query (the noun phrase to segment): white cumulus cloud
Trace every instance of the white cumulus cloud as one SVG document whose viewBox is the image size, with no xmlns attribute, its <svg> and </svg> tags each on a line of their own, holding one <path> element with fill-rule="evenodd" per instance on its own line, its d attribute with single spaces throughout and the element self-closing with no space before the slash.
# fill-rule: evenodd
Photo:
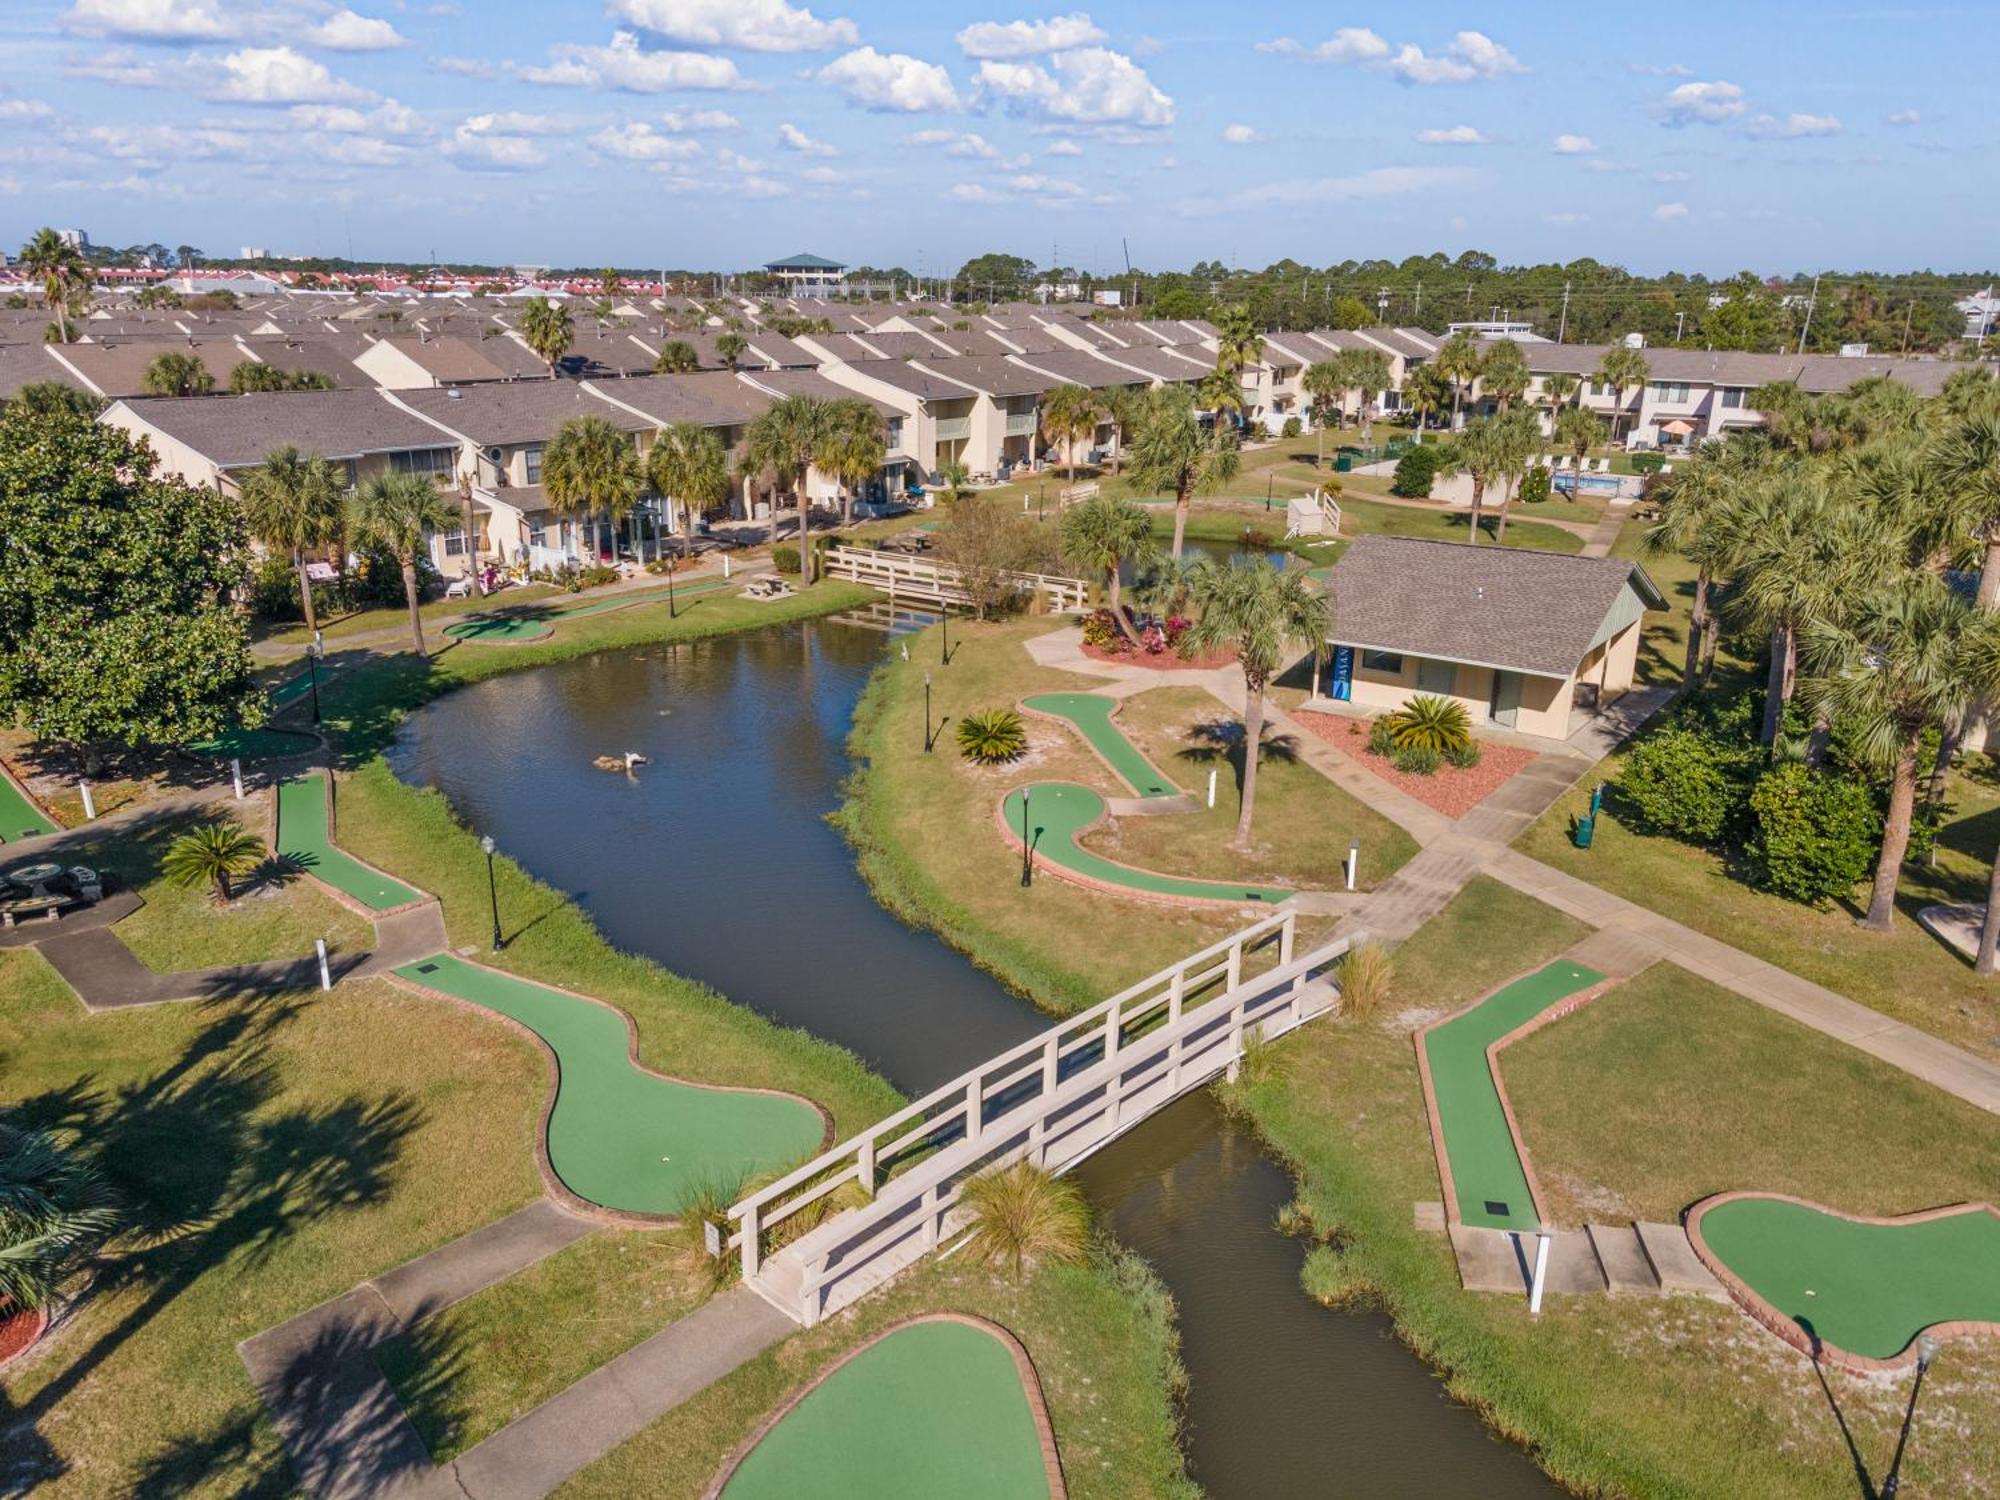
<svg viewBox="0 0 2000 1500">
<path fill-rule="evenodd" d="M 1161 127 L 1174 123 L 1174 101 L 1151 82 L 1145 71 L 1124 54 L 1101 48 L 1085 48 L 1052 55 L 1046 64 L 988 61 L 981 64 L 978 77 L 981 89 L 1018 112 L 1053 123 Z"/>
<path fill-rule="evenodd" d="M 221 80 L 210 96 L 219 100 L 249 104 L 291 104 L 340 103 L 367 100 L 375 97 L 367 91 L 335 77 L 325 65 L 284 46 L 244 48 L 221 58 Z"/>
<path fill-rule="evenodd" d="M 1837 117 L 1794 112 L 1782 118 L 1769 114 L 1760 114 L 1750 120 L 1746 127 L 1746 133 L 1756 139 L 1794 139 L 1831 136 L 1840 133 L 1842 126 Z"/>
<path fill-rule="evenodd" d="M 905 139 L 911 144 L 927 146 L 943 146 L 949 156 L 965 159 L 995 160 L 1000 155 L 998 148 L 978 133 L 957 131 L 946 129 L 928 129 L 913 133 Z"/>
<path fill-rule="evenodd" d="M 1688 206 L 1681 202 L 1669 202 L 1658 205 L 1652 212 L 1653 220 L 1663 223 L 1685 220 L 1689 214 Z"/>
<path fill-rule="evenodd" d="M 880 54 L 870 45 L 849 52 L 818 70 L 814 77 L 838 90 L 853 104 L 872 111 L 893 112 L 954 111 L 962 108 L 962 102 L 948 72 L 942 66 L 902 53 Z"/>
<path fill-rule="evenodd" d="M 1722 123 L 1742 115 L 1746 107 L 1743 91 L 1738 85 L 1724 81 L 1694 81 L 1681 84 L 1670 90 L 1659 102 L 1659 110 L 1665 123 L 1677 127 L 1698 123 Z"/>
<path fill-rule="evenodd" d="M 1077 142 L 1065 138 L 1053 141 L 1046 148 L 1045 155 L 1057 157 L 1080 157 L 1084 155 L 1083 149 Z"/>
<path fill-rule="evenodd" d="M 684 160 L 701 154 L 702 148 L 698 142 L 662 133 L 646 122 L 632 122 L 608 127 L 590 138 L 591 146 L 602 154 L 623 160 L 649 162 Z"/>
<path fill-rule="evenodd" d="M 1462 124 L 1454 127 L 1425 129 L 1416 133 L 1417 143 L 1432 145 L 1479 145 L 1488 143 L 1488 138 L 1475 127 Z"/>
<path fill-rule="evenodd" d="M 659 36 L 688 45 L 780 53 L 824 50 L 857 44 L 860 36 L 855 21 L 843 18 L 821 20 L 812 11 L 777 0 L 611 0 L 609 14 Z"/>
<path fill-rule="evenodd" d="M 0 122 L 25 122 L 50 118 L 54 112 L 46 102 L 34 99 L 0 99 Z"/>
<path fill-rule="evenodd" d="M 1895 111 L 1886 116 L 1886 123 L 1892 126 L 1902 127 L 1913 126 L 1919 123 L 1921 119 L 1920 112 L 1914 108 L 1910 108 Z"/>
<path fill-rule="evenodd" d="M 1084 12 L 1040 20 L 1019 20 L 1011 22 L 977 22 L 960 30 L 955 38 L 967 56 L 977 59 L 1003 60 L 1063 51 L 1104 42 L 1108 35 Z"/>
<path fill-rule="evenodd" d="M 1542 215 L 1542 221 L 1555 227 L 1571 227 L 1589 222 L 1589 214 L 1572 211 L 1560 211 Z"/>
<path fill-rule="evenodd" d="M 1262 134 L 1249 124 L 1234 123 L 1225 127 L 1221 133 L 1221 138 L 1225 143 L 1233 145 L 1249 145 L 1259 143 L 1263 138 Z"/>
<path fill-rule="evenodd" d="M 393 100 L 387 100 L 373 109 L 365 111 L 350 106 L 309 104 L 292 106 L 287 112 L 289 118 L 307 130 L 335 134 L 365 134 L 389 137 L 410 137 L 425 134 L 427 128 L 422 118 L 416 111 Z"/>
<path fill-rule="evenodd" d="M 1555 154 L 1570 155 L 1593 155 L 1599 148 L 1592 138 L 1581 134 L 1563 133 L 1555 137 L 1551 148 Z"/>
<path fill-rule="evenodd" d="M 1330 38 L 1309 48 L 1289 37 L 1258 44 L 1258 50 L 1334 64 L 1352 64 L 1387 74 L 1412 85 L 1458 84 L 1528 72 L 1510 50 L 1482 32 L 1462 29 L 1441 52 L 1431 53 L 1415 43 L 1394 44 L 1367 27 L 1345 27 L 1335 32 Z"/>
<path fill-rule="evenodd" d="M 784 121 L 779 128 L 779 142 L 786 150 L 813 157 L 830 157 L 838 155 L 836 148 L 829 144 L 811 137 L 793 123 Z"/>
<path fill-rule="evenodd" d="M 79 0 L 59 18 L 63 28 L 83 35 L 162 41 L 212 41 L 233 39 L 243 34 L 243 20 L 218 0 Z"/>
<path fill-rule="evenodd" d="M 405 45 L 405 40 L 388 20 L 361 16 L 351 9 L 342 9 L 306 31 L 306 39 L 311 45 L 328 50 L 360 52 L 392 49 Z"/>
<path fill-rule="evenodd" d="M 726 132 L 741 129 L 741 123 L 735 115 L 719 110 L 669 110 L 660 117 L 668 128 L 677 132 Z"/>
<path fill-rule="evenodd" d="M 554 86 L 592 87 L 637 93 L 654 93 L 680 89 L 732 89 L 744 86 L 736 65 L 728 59 L 695 52 L 642 49 L 635 33 L 619 30 L 606 47 L 562 42 L 551 46 L 549 65 L 517 68 L 518 75 L 530 83 Z"/>
</svg>

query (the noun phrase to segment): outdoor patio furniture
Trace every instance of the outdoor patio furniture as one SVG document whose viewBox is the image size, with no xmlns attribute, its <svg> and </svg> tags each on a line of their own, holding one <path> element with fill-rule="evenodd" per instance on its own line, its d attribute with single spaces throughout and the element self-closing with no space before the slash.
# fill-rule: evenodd
<svg viewBox="0 0 2000 1500">
<path fill-rule="evenodd" d="M 103 884 L 101 875 L 88 867 L 74 866 L 67 871 L 69 881 L 81 899 L 88 903 L 95 904 L 103 899 Z"/>
<path fill-rule="evenodd" d="M 461 576 L 452 580 L 447 586 L 444 592 L 444 598 L 452 599 L 470 596 L 472 589 L 472 579 L 468 576 Z"/>
</svg>

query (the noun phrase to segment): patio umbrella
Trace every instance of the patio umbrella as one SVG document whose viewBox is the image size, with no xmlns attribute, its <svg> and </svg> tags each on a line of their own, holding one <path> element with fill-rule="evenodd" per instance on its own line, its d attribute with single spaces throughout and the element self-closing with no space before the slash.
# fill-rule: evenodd
<svg viewBox="0 0 2000 1500">
<path fill-rule="evenodd" d="M 1685 437 L 1692 434 L 1694 428 L 1692 424 L 1684 420 L 1676 419 L 1662 425 L 1661 429 L 1664 433 L 1679 437 Z"/>
</svg>

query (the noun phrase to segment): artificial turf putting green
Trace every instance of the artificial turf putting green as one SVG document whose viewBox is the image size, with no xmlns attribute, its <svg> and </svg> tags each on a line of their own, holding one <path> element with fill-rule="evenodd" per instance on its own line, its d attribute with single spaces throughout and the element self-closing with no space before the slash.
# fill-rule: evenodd
<svg viewBox="0 0 2000 1500">
<path fill-rule="evenodd" d="M 280 758 L 303 754 L 318 743 L 311 735 L 301 732 L 267 728 L 247 729 L 235 728 L 204 741 L 193 742 L 186 747 L 190 752 L 213 758 Z"/>
<path fill-rule="evenodd" d="M 648 1074 L 631 1060 L 627 1017 L 615 1009 L 443 954 L 400 967 L 395 973 L 413 983 L 484 1007 L 526 1025 L 554 1051 L 558 1071 L 557 1098 L 546 1129 L 550 1165 L 572 1193 L 593 1203 L 619 1211 L 666 1215 L 677 1212 L 697 1189 L 720 1186 L 725 1192 L 760 1172 L 788 1165 L 818 1150 L 824 1134 L 820 1114 L 804 1102 L 784 1095 L 701 1087 Z"/>
<path fill-rule="evenodd" d="M 1944 1322 L 1981 1322 L 2000 1325 L 2000 1216 L 1982 1206 L 1930 1219 L 1883 1224 L 1858 1221 L 1818 1207 L 1774 1197 L 1744 1196 L 1714 1204 L 1700 1212 L 1697 1228 L 1710 1251 L 1751 1291 L 1829 1346 L 1871 1359 L 1894 1359 L 1927 1327 Z"/>
<path fill-rule="evenodd" d="M 374 911 L 386 911 L 421 900 L 420 892 L 369 868 L 333 845 L 330 836 L 326 788 L 323 774 L 316 772 L 283 780 L 278 787 L 277 851 L 281 859 L 297 864 L 318 879 Z"/>
<path fill-rule="evenodd" d="M 1469 1226 L 1528 1231 L 1540 1223 L 1486 1052 L 1488 1047 L 1565 998 L 1603 981 L 1604 976 L 1574 962 L 1560 960 L 1505 986 L 1457 1016 L 1424 1033 L 1421 1040 L 1436 1102 L 1436 1128 L 1442 1132 L 1459 1220 Z"/>
<path fill-rule="evenodd" d="M 0 843 L 57 832 L 57 825 L 44 814 L 14 781 L 10 773 L 0 771 Z"/>
<path fill-rule="evenodd" d="M 1027 788 L 1029 827 L 1036 860 L 1097 882 L 1150 895 L 1226 902 L 1278 904 L 1294 894 L 1284 889 L 1183 878 L 1148 871 L 1110 861 L 1080 846 L 1077 836 L 1106 813 L 1105 802 L 1094 790 L 1074 783 L 1043 783 Z M 1022 790 L 1007 795 L 1003 805 L 1007 828 L 1018 838 L 1023 827 Z"/>
<path fill-rule="evenodd" d="M 552 626 L 565 620 L 607 612 L 616 609 L 667 601 L 667 589 L 663 587 L 633 592 L 563 610 L 531 610 L 513 614 L 482 614 L 445 627 L 443 634 L 454 639 L 477 642 L 508 642 L 539 638 L 547 634 Z M 715 579 L 674 587 L 674 599 L 693 597 L 736 586 L 733 579 Z"/>
<path fill-rule="evenodd" d="M 1012 1351 L 987 1331 L 957 1321 L 926 1321 L 891 1332 L 838 1368 L 757 1442 L 722 1488 L 723 1500 L 791 1500 L 808 1495 L 827 1500 L 896 1500 L 946 1496 L 959 1500 L 1029 1500 L 1051 1492 L 1038 1434 Z"/>
<path fill-rule="evenodd" d="M 1090 693 L 1050 693 L 1023 699 L 1023 706 L 1036 713 L 1061 719 L 1070 724 L 1136 794 L 1144 798 L 1172 797 L 1182 794 L 1181 789 L 1151 765 L 1140 751 L 1111 721 L 1117 700 Z"/>
</svg>

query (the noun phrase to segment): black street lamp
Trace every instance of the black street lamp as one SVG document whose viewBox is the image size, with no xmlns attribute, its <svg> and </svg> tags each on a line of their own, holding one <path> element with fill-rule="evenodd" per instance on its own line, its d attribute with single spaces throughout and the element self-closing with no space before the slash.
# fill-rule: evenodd
<svg viewBox="0 0 2000 1500">
<path fill-rule="evenodd" d="M 1900 1484 L 1900 1470 L 1912 1425 L 1918 1398 L 1927 1370 L 1937 1354 L 1937 1343 L 1927 1334 L 1917 1340 L 1916 1375 L 1888 1474 L 1880 1491 L 1880 1500 L 1896 1500 Z"/>
<path fill-rule="evenodd" d="M 306 646 L 306 654 L 308 663 L 311 694 L 312 720 L 315 725 L 321 723 L 321 711 L 317 679 L 317 663 L 324 649 L 316 638 Z"/>
<path fill-rule="evenodd" d="M 497 884 L 494 859 L 497 843 L 491 835 L 482 837 L 480 845 L 485 855 L 489 882 L 489 895 L 492 919 L 492 951 L 499 952 L 504 946 L 497 901 Z"/>
<path fill-rule="evenodd" d="M 950 658 L 949 635 L 949 606 L 940 604 L 940 613 L 942 629 L 941 642 L 941 666 L 948 666 Z"/>
<path fill-rule="evenodd" d="M 929 754 L 933 748 L 931 691 L 932 687 L 931 673 L 926 671 L 923 676 L 925 701 L 924 716 L 924 751 Z"/>
<path fill-rule="evenodd" d="M 678 559 L 669 556 L 666 560 L 666 574 L 669 603 L 670 620 L 678 617 L 675 597 L 674 576 Z"/>
<path fill-rule="evenodd" d="M 1030 788 L 1024 787 L 1021 794 L 1022 812 L 1022 828 L 1023 862 L 1020 886 L 1024 888 L 1030 887 L 1032 880 L 1032 846 L 1029 825 Z"/>
</svg>

